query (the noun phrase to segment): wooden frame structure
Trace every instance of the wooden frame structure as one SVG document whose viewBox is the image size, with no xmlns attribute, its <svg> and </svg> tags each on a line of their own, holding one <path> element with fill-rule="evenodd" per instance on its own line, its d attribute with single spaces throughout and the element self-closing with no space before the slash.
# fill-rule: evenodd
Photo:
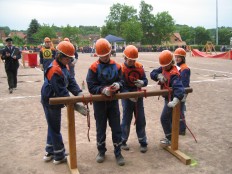
<svg viewBox="0 0 232 174">
<path fill-rule="evenodd" d="M 74 174 L 79 174 L 79 172 L 77 166 L 76 145 L 75 125 L 74 104 L 78 102 L 82 102 L 87 103 L 95 101 L 107 101 L 117 99 L 123 99 L 137 97 L 148 97 L 153 96 L 168 95 L 169 91 L 165 89 L 165 90 L 140 91 L 123 93 L 119 93 L 115 95 L 112 97 L 108 97 L 101 95 L 86 95 L 80 96 L 66 97 L 50 98 L 49 103 L 53 105 L 60 104 L 65 104 L 67 107 L 68 132 L 69 151 L 68 162 L 69 168 L 71 173 Z M 175 156 L 179 159 L 185 164 L 188 165 L 191 163 L 191 158 L 186 155 L 180 151 L 178 149 L 179 128 L 180 112 L 180 104 L 178 104 L 173 108 L 172 129 L 172 133 L 171 146 L 165 147 L 164 148 Z M 192 88 L 185 88 L 185 92 L 187 93 L 191 93 L 193 91 Z"/>
</svg>

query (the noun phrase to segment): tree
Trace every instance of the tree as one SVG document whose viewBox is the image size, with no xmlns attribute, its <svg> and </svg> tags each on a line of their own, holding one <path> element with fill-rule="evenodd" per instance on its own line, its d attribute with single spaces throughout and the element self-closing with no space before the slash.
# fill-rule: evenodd
<svg viewBox="0 0 232 174">
<path fill-rule="evenodd" d="M 118 32 L 116 30 L 116 26 L 114 22 L 110 22 L 110 21 L 106 23 L 106 25 L 101 28 L 101 36 L 104 37 L 108 35 L 108 34 L 117 35 Z"/>
<path fill-rule="evenodd" d="M 49 25 L 43 24 L 43 26 L 41 26 L 37 32 L 38 33 L 33 34 L 33 36 L 32 36 L 35 40 L 35 42 L 41 44 L 43 41 L 45 37 L 54 38 L 58 37 L 56 35 L 56 33 L 52 25 L 51 28 Z"/>
<path fill-rule="evenodd" d="M 218 34 L 218 41 L 219 45 L 230 45 L 230 39 L 232 36 L 232 29 L 228 27 L 221 27 L 220 29 L 219 27 Z"/>
<path fill-rule="evenodd" d="M 109 26 L 113 26 L 115 27 L 114 31 L 116 31 L 116 35 L 121 35 L 121 27 L 122 23 L 123 23 L 132 19 L 137 19 L 136 12 L 137 14 L 137 10 L 133 8 L 135 7 L 125 5 L 125 4 L 123 5 L 119 3 L 115 4 L 114 3 L 112 7 L 110 7 L 110 13 L 107 18 L 106 23 L 106 27 Z M 108 26 L 107 23 L 110 23 Z"/>
<path fill-rule="evenodd" d="M 121 27 L 122 29 L 122 35 L 124 39 L 126 39 L 127 42 L 140 42 L 142 38 L 143 35 L 141 23 L 134 19 L 131 20 L 123 23 Z"/>
<path fill-rule="evenodd" d="M 190 27 L 186 25 L 176 25 L 176 31 L 180 33 L 182 40 L 186 42 L 186 44 L 190 45 L 193 44 L 194 44 L 194 39 L 195 35 L 194 32 L 194 28 L 192 27 Z"/>
<path fill-rule="evenodd" d="M 139 21 L 141 22 L 142 28 L 143 33 L 142 44 L 152 44 L 154 42 L 155 38 L 154 32 L 155 34 L 154 27 L 154 15 L 152 13 L 153 7 L 151 5 L 147 4 L 143 1 L 142 0 L 140 4 Z"/>
<path fill-rule="evenodd" d="M 4 31 L 6 36 L 8 36 L 9 35 L 11 31 L 9 27 L 7 26 L 3 26 L 5 27 L 0 27 L 0 30 L 3 30 Z"/>
<path fill-rule="evenodd" d="M 20 46 L 24 45 L 25 44 L 25 40 L 21 38 L 16 35 L 15 34 L 12 38 L 15 45 Z"/>
<path fill-rule="evenodd" d="M 156 14 L 154 22 L 155 30 L 155 43 L 157 44 L 161 44 L 162 42 L 169 41 L 170 37 L 173 33 L 175 29 L 175 24 L 173 19 L 171 15 L 170 16 L 168 12 L 160 12 L 162 13 L 157 13 L 157 16 Z"/>
<path fill-rule="evenodd" d="M 199 26 L 195 28 L 195 44 L 202 45 L 204 45 L 208 42 L 206 41 L 212 41 L 210 37 L 210 34 L 208 30 L 207 30 L 203 27 L 202 27 Z"/>
<path fill-rule="evenodd" d="M 38 29 L 39 31 L 40 25 L 36 19 L 32 19 L 28 29 L 27 32 L 27 42 L 30 44 L 32 44 L 36 42 L 34 38 L 33 37 L 34 34 L 37 33 Z"/>
<path fill-rule="evenodd" d="M 63 38 L 67 37 L 68 38 L 75 44 L 79 43 L 79 39 L 78 35 L 79 31 L 78 27 L 72 27 L 69 25 L 65 26 L 67 27 L 62 27 L 62 36 Z"/>
</svg>

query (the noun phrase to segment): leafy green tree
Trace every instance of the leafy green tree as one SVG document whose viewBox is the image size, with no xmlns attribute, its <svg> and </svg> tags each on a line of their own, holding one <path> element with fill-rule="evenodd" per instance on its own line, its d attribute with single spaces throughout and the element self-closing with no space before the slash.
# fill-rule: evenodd
<svg viewBox="0 0 232 174">
<path fill-rule="evenodd" d="M 78 35 L 79 31 L 78 27 L 72 27 L 69 25 L 65 26 L 67 27 L 62 27 L 62 31 L 61 34 L 62 32 L 62 37 L 64 38 L 66 37 L 70 39 L 72 43 L 77 44 L 79 42 L 79 38 Z"/>
<path fill-rule="evenodd" d="M 154 32 L 155 34 L 154 27 L 154 15 L 152 13 L 153 7 L 151 5 L 147 4 L 142 0 L 140 4 L 139 19 L 140 23 L 141 22 L 143 33 L 142 44 L 150 44 L 154 43 L 155 37 Z"/>
<path fill-rule="evenodd" d="M 171 15 L 170 16 L 168 12 L 160 12 L 162 13 L 157 13 L 157 16 L 156 14 L 154 22 L 155 30 L 155 43 L 157 44 L 161 44 L 162 42 L 169 41 L 170 37 L 173 33 L 175 29 L 175 24 L 173 19 Z"/>
<path fill-rule="evenodd" d="M 34 44 L 36 42 L 34 38 L 33 37 L 34 34 L 37 33 L 38 29 L 39 31 L 40 25 L 36 19 L 32 19 L 28 29 L 27 32 L 27 42 L 30 44 Z"/>
<path fill-rule="evenodd" d="M 134 19 L 131 20 L 123 23 L 121 27 L 122 27 L 122 37 L 128 42 L 140 42 L 142 38 L 143 35 L 141 23 L 138 21 Z"/>
<path fill-rule="evenodd" d="M 220 29 L 219 27 L 218 34 L 218 41 L 219 45 L 229 45 L 230 43 L 230 39 L 232 36 L 232 29 L 228 27 L 221 27 Z"/>
<path fill-rule="evenodd" d="M 7 26 L 3 26 L 5 27 L 0 27 L 0 30 L 3 30 L 4 31 L 6 36 L 8 36 L 11 31 L 9 27 Z"/>
<path fill-rule="evenodd" d="M 14 43 L 14 45 L 21 46 L 25 44 L 25 40 L 21 38 L 16 35 L 15 34 L 12 38 Z"/>
<path fill-rule="evenodd" d="M 113 22 L 107 22 L 106 25 L 101 28 L 101 37 L 104 37 L 108 35 L 108 34 L 117 35 L 116 26 L 117 25 Z"/>
<path fill-rule="evenodd" d="M 210 37 L 210 32 L 203 27 L 198 26 L 198 27 L 195 28 L 195 44 L 201 45 L 205 45 L 207 42 L 208 41 L 212 41 Z"/>
<path fill-rule="evenodd" d="M 48 26 L 50 25 L 43 24 L 43 26 L 41 26 L 37 32 L 38 33 L 33 34 L 33 38 L 35 39 L 35 43 L 39 43 L 39 44 L 43 43 L 44 38 L 46 37 L 53 38 L 57 38 L 56 33 L 53 27 L 54 26 Z"/>
<path fill-rule="evenodd" d="M 125 4 L 123 5 L 119 3 L 115 4 L 112 4 L 114 5 L 110 7 L 110 13 L 107 17 L 106 21 L 106 28 L 107 26 L 113 27 L 111 26 L 115 26 L 114 32 L 115 31 L 116 31 L 116 35 L 121 35 L 121 27 L 122 23 L 123 23 L 130 20 L 136 18 L 137 20 L 137 14 L 136 16 L 137 11 L 134 7 L 125 5 Z M 111 23 L 108 25 L 107 24 L 107 23 Z"/>
<path fill-rule="evenodd" d="M 94 26 L 79 26 L 79 34 L 85 35 L 94 34 L 100 34 L 100 27 Z"/>
<path fill-rule="evenodd" d="M 192 27 L 187 26 L 189 25 L 183 25 L 179 26 L 181 25 L 176 25 L 176 31 L 180 33 L 182 40 L 186 42 L 187 45 L 193 45 L 194 43 L 194 39 L 195 35 L 194 32 L 194 28 Z"/>
</svg>

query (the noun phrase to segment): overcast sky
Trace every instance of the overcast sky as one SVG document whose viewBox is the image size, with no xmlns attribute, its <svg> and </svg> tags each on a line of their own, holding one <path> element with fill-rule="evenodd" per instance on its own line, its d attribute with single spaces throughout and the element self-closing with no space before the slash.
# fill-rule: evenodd
<svg viewBox="0 0 232 174">
<path fill-rule="evenodd" d="M 139 7 L 141 0 L 0 0 L 0 26 L 8 26 L 12 29 L 21 30 L 27 30 L 32 19 L 36 19 L 41 24 L 47 24 L 51 26 L 53 24 L 60 27 L 69 25 L 78 27 L 79 25 L 90 26 L 103 26 L 106 18 L 109 14 L 110 8 L 113 4 L 119 3 L 132 6 L 139 12 Z M 153 5 L 153 14 L 155 15 L 159 12 L 168 11 L 175 21 L 176 24 L 185 24 L 194 27 L 201 26 L 207 29 L 216 27 L 216 0 L 143 0 L 148 4 Z M 218 26 L 232 27 L 232 0 L 218 0 Z"/>
</svg>

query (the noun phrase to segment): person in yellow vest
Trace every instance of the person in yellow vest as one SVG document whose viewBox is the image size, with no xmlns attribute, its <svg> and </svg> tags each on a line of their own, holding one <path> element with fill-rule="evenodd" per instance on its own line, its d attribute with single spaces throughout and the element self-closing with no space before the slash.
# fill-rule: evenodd
<svg viewBox="0 0 232 174">
<path fill-rule="evenodd" d="M 121 126 L 122 132 L 122 144 L 121 149 L 125 150 L 129 150 L 129 146 L 126 143 L 129 137 L 130 131 L 131 122 L 133 117 L 133 112 L 135 115 L 136 132 L 137 134 L 138 140 L 140 144 L 140 152 L 145 153 L 147 150 L 147 138 L 145 129 L 146 125 L 146 122 L 144 110 L 143 97 L 139 97 L 141 98 L 136 98 L 122 99 L 123 114 Z M 138 57 L 139 59 L 138 53 L 138 49 L 133 45 L 128 45 L 125 49 L 123 53 L 124 53 L 125 62 L 122 65 L 122 69 L 123 79 L 125 83 L 124 87 L 121 92 L 132 92 L 141 90 L 141 87 L 143 87 L 147 86 L 148 82 L 145 72 L 141 63 L 137 62 Z"/>
<path fill-rule="evenodd" d="M 184 87 L 190 87 L 190 78 L 191 72 L 189 67 L 187 66 L 186 61 L 186 51 L 182 48 L 177 48 L 174 53 L 175 59 L 177 66 L 179 69 L 181 80 Z M 181 107 L 180 124 L 180 129 L 179 134 L 181 135 L 185 135 L 186 133 L 186 123 L 185 116 L 184 112 L 186 111 L 185 101 L 186 103 L 187 94 L 185 94 L 184 97 L 181 102 Z"/>
<path fill-rule="evenodd" d="M 51 39 L 49 37 L 45 37 L 44 42 L 45 45 L 41 48 L 40 53 L 40 64 L 41 70 L 45 73 L 48 67 L 55 58 L 56 53 L 55 49 L 52 45 Z"/>
</svg>

